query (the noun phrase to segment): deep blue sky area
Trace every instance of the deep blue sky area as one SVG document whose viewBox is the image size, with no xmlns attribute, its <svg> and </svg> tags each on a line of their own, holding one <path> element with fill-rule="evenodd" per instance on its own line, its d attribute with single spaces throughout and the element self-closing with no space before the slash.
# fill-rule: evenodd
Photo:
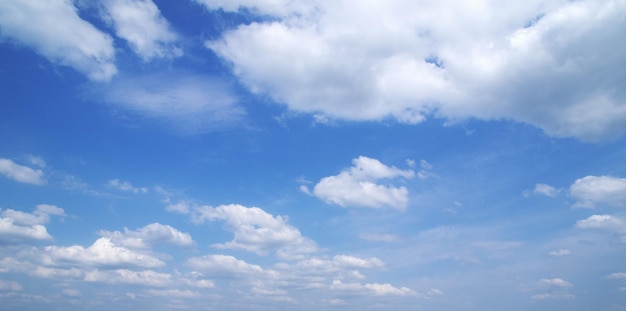
<svg viewBox="0 0 626 311">
<path fill-rule="evenodd" d="M 131 0 L 13 0 L 0 3 L 0 305 L 9 310 L 97 310 L 124 309 L 183 310 L 626 310 L 626 94 L 624 90 L 626 50 L 620 29 L 626 29 L 625 1 L 528 1 L 521 3 L 394 1 L 189 0 L 181 1 Z"/>
</svg>

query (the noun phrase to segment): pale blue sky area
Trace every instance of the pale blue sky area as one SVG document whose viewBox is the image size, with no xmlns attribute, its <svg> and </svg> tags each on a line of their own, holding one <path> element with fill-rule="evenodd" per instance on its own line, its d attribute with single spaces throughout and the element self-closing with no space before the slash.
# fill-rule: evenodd
<svg viewBox="0 0 626 311">
<path fill-rule="evenodd" d="M 624 38 L 626 3 L 620 0 L 492 2 L 459 1 L 141 0 L 16 0 L 0 2 L 0 305 L 9 310 L 127 310 L 626 310 L 626 53 Z"/>
</svg>

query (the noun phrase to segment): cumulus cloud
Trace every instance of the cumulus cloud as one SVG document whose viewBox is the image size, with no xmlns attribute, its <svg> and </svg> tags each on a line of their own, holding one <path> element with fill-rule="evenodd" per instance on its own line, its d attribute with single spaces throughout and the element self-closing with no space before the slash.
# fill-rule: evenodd
<svg viewBox="0 0 626 311">
<path fill-rule="evenodd" d="M 164 74 L 147 74 L 140 77 L 120 77 L 114 80 L 109 84 L 95 89 L 92 95 L 110 104 L 118 106 L 147 118 L 154 118 L 165 122 L 180 132 L 187 134 L 199 133 L 230 125 L 242 120 L 245 114 L 245 110 L 236 104 L 236 97 L 228 85 L 212 78 L 188 72 L 175 71 Z"/>
<path fill-rule="evenodd" d="M 567 249 L 561 249 L 557 250 L 551 251 L 548 253 L 551 257 L 552 256 L 558 257 L 563 256 L 570 255 L 571 253 L 571 251 Z"/>
<path fill-rule="evenodd" d="M 195 0 L 211 10 L 222 9 L 230 11 L 246 8 L 257 14 L 273 16 L 265 21 L 242 25 L 223 34 L 222 38 L 206 42 L 206 46 L 230 63 L 241 82 L 253 92 L 265 94 L 294 110 L 332 118 L 352 120 L 379 120 L 390 116 L 401 122 L 417 123 L 432 115 L 453 120 L 475 117 L 485 119 L 510 119 L 534 125 L 555 136 L 572 136 L 592 141 L 615 137 L 626 132 L 626 93 L 621 86 L 626 74 L 618 69 L 626 66 L 626 46 L 619 44 L 626 22 L 620 15 L 626 8 L 624 1 L 560 1 L 532 0 L 514 5 L 498 2 L 473 2 L 441 1 L 419 2 L 398 0 L 362 5 L 356 0 L 326 1 L 237 1 Z M 377 27 L 371 27 L 371 20 L 377 20 Z"/>
<path fill-rule="evenodd" d="M 149 268 L 160 267 L 166 264 L 163 261 L 147 253 L 117 245 L 110 240 L 112 239 L 105 237 L 101 237 L 95 241 L 92 245 L 86 248 L 80 245 L 76 245 L 67 247 L 53 246 L 49 246 L 45 248 L 43 263 L 47 265 L 63 265 L 68 264 L 80 266 L 111 267 L 122 267 L 131 266 Z"/>
<path fill-rule="evenodd" d="M 549 185 L 540 183 L 537 183 L 534 188 L 533 193 L 544 195 L 550 197 L 554 197 L 561 191 Z"/>
<path fill-rule="evenodd" d="M 247 207 L 234 204 L 230 205 L 222 205 L 215 208 L 208 206 L 196 207 L 193 214 L 193 221 L 198 224 L 208 221 L 221 220 L 226 223 L 225 229 L 234 233 L 234 240 L 225 243 L 212 245 L 217 248 L 230 249 L 239 249 L 256 253 L 260 255 L 266 255 L 271 250 L 275 250 L 278 256 L 284 258 L 298 258 L 317 251 L 317 247 L 313 241 L 302 236 L 298 229 L 288 224 L 286 218 L 281 216 L 274 216 L 257 207 Z"/>
<path fill-rule="evenodd" d="M 14 163 L 11 159 L 0 158 L 0 174 L 1 174 L 10 179 L 14 180 L 18 182 L 36 185 L 41 185 L 46 183 L 43 171 L 39 169 L 35 169 L 25 166 Z"/>
<path fill-rule="evenodd" d="M 330 288 L 334 290 L 349 291 L 358 291 L 372 294 L 378 296 L 396 295 L 398 296 L 415 295 L 416 292 L 406 287 L 395 287 L 390 284 L 370 283 L 363 284 L 359 283 L 345 283 L 339 280 L 333 280 Z"/>
<path fill-rule="evenodd" d="M 313 190 L 314 195 L 328 203 L 336 204 L 342 207 L 366 207 L 375 208 L 390 207 L 398 209 L 405 209 L 408 203 L 408 191 L 406 187 L 402 186 L 398 187 L 391 185 L 387 185 L 378 183 L 380 180 L 402 178 L 409 179 L 415 176 L 414 170 L 402 170 L 392 166 L 387 166 L 378 160 L 361 156 L 352 161 L 354 166 L 343 171 L 337 175 L 322 178 L 315 186 Z"/>
<path fill-rule="evenodd" d="M 52 205 L 42 204 L 37 206 L 34 212 L 28 213 L 11 209 L 7 209 L 0 212 L 0 242 L 5 243 L 14 243 L 30 241 L 42 241 L 51 240 L 52 236 L 48 233 L 44 224 L 48 223 L 51 215 L 63 217 L 65 213 L 63 209 Z"/>
<path fill-rule="evenodd" d="M 267 273 L 267 271 L 257 265 L 251 264 L 232 256 L 224 255 L 206 255 L 208 256 L 196 257 L 192 257 L 186 263 L 193 268 L 198 270 L 220 275 L 261 275 Z"/>
<path fill-rule="evenodd" d="M 108 181 L 107 186 L 112 187 L 120 190 L 123 191 L 135 193 L 145 193 L 149 190 L 148 189 L 144 187 L 137 187 L 133 186 L 130 182 L 126 181 L 121 181 L 118 179 L 113 179 Z"/>
<path fill-rule="evenodd" d="M 54 64 L 69 66 L 86 75 L 93 80 L 109 80 L 117 71 L 114 61 L 115 52 L 111 38 L 106 34 L 98 30 L 91 24 L 80 18 L 72 1 L 62 0 L 41 1 L 33 0 L 25 0 L 21 1 L 1 1 L 0 6 L 0 26 L 2 37 L 13 39 L 33 49 Z"/>
<path fill-rule="evenodd" d="M 116 231 L 111 232 L 107 231 L 101 231 L 100 235 L 109 239 L 115 244 L 127 247 L 140 248 L 148 248 L 155 245 L 166 244 L 178 246 L 190 246 L 194 244 L 193 240 L 190 234 L 182 232 L 168 225 L 163 225 L 159 223 L 153 223 L 140 228 L 135 231 L 129 230 L 125 228 L 124 232 Z"/>
<path fill-rule="evenodd" d="M 607 176 L 586 176 L 575 181 L 570 187 L 570 194 L 578 201 L 573 207 L 594 207 L 595 204 L 604 204 L 617 207 L 626 207 L 626 178 L 622 178 Z"/>
<path fill-rule="evenodd" d="M 117 36 L 127 41 L 134 52 L 146 61 L 156 57 L 169 57 L 181 55 L 182 51 L 171 44 L 177 40 L 177 35 L 170 30 L 169 24 L 162 16 L 159 9 L 152 0 L 106 0 L 101 3 L 103 7 L 102 14 L 102 18 L 112 24 L 115 29 Z"/>
<path fill-rule="evenodd" d="M 570 293 L 570 288 L 574 286 L 570 283 L 560 278 L 552 278 L 550 279 L 543 279 L 539 280 L 538 285 L 542 293 L 536 294 L 531 296 L 531 299 L 535 300 L 558 299 L 571 299 L 576 297 Z"/>
<path fill-rule="evenodd" d="M 598 230 L 614 234 L 620 237 L 622 241 L 626 243 L 626 220 L 625 218 L 613 215 L 593 215 L 585 219 L 577 221 L 576 226 L 582 229 L 591 229 Z"/>
<path fill-rule="evenodd" d="M 126 269 L 106 270 L 96 270 L 85 272 L 84 280 L 90 282 L 96 282 L 116 284 L 120 283 L 125 284 L 130 284 L 157 287 L 161 287 L 169 285 L 172 283 L 172 275 L 165 273 L 161 273 L 149 270 L 135 271 Z"/>
</svg>

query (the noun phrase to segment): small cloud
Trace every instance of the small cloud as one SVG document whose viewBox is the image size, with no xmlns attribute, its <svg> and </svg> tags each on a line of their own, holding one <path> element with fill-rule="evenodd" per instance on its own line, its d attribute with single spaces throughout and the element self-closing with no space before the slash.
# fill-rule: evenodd
<svg viewBox="0 0 626 311">
<path fill-rule="evenodd" d="M 570 193 L 577 201 L 573 207 L 588 208 L 592 208 L 597 204 L 604 204 L 616 207 L 626 207 L 626 178 L 620 178 L 608 176 L 586 176 L 575 181 L 570 187 Z"/>
<path fill-rule="evenodd" d="M 396 235 L 392 234 L 362 234 L 358 237 L 364 240 L 382 242 L 392 242 L 396 241 L 398 237 Z"/>
<path fill-rule="evenodd" d="M 135 194 L 148 192 L 148 189 L 145 187 L 134 187 L 130 182 L 126 181 L 121 181 L 118 179 L 113 179 L 108 181 L 107 185 L 110 187 L 115 188 L 122 191 L 135 193 Z"/>
<path fill-rule="evenodd" d="M 626 273 L 622 272 L 616 272 L 618 273 L 613 273 L 607 276 L 610 279 L 626 279 Z"/>
<path fill-rule="evenodd" d="M 18 182 L 23 183 L 35 185 L 42 185 L 47 183 L 43 171 L 39 169 L 35 169 L 25 166 L 16 163 L 9 159 L 0 158 L 0 175 L 3 175 L 8 178 Z"/>
<path fill-rule="evenodd" d="M 555 257 L 570 255 L 571 253 L 571 251 L 567 249 L 560 249 L 558 250 L 554 250 L 549 252 L 548 254 L 551 256 L 557 256 Z"/>
<path fill-rule="evenodd" d="M 540 279 L 539 284 L 543 286 L 554 287 L 572 287 L 572 284 L 560 278 L 554 278 L 550 279 Z"/>
<path fill-rule="evenodd" d="M 532 193 L 544 195 L 550 197 L 555 197 L 561 190 L 553 187 L 549 185 L 540 183 L 537 183 Z"/>
</svg>

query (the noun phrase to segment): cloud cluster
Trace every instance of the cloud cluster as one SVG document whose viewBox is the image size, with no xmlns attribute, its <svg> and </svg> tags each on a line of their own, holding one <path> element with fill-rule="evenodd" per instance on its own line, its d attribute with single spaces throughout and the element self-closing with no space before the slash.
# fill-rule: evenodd
<svg viewBox="0 0 626 311">
<path fill-rule="evenodd" d="M 354 0 L 328 1 L 238 1 L 196 0 L 211 10 L 220 8 L 231 11 L 246 8 L 257 14 L 273 16 L 265 21 L 242 25 L 223 34 L 222 38 L 206 42 L 207 47 L 231 63 L 235 74 L 252 92 L 266 94 L 293 110 L 350 120 L 379 120 L 390 116 L 401 122 L 417 123 L 432 115 L 453 120 L 475 117 L 483 119 L 510 119 L 534 125 L 555 136 L 572 136 L 592 141 L 615 137 L 626 132 L 626 94 L 621 86 L 626 74 L 616 69 L 626 66 L 626 46 L 619 44 L 626 21 L 620 15 L 626 8 L 624 1 L 556 1 L 536 0 L 519 3 L 434 1 L 419 2 L 400 0 L 363 4 Z"/>
<path fill-rule="evenodd" d="M 203 206 L 195 208 L 192 221 L 199 224 L 206 221 L 223 220 L 226 224 L 225 229 L 234 233 L 234 240 L 225 243 L 212 246 L 223 249 L 239 249 L 256 253 L 260 255 L 267 255 L 269 251 L 275 251 L 278 256 L 285 258 L 298 258 L 317 251 L 317 245 L 311 240 L 302 236 L 298 229 L 288 224 L 286 218 L 279 216 L 274 216 L 257 207 L 248 207 L 233 204 L 229 205 L 222 205 L 217 207 Z"/>
<path fill-rule="evenodd" d="M 52 236 L 48 232 L 44 224 L 48 223 L 51 215 L 62 217 L 66 215 L 63 209 L 52 205 L 42 204 L 36 207 L 35 211 L 28 213 L 11 209 L 7 209 L 0 212 L 0 243 L 10 243 L 8 244 L 22 243 L 30 241 L 44 241 L 51 240 Z"/>
<path fill-rule="evenodd" d="M 39 169 L 35 169 L 25 166 L 16 163 L 9 159 L 0 158 L 0 174 L 10 179 L 12 179 L 18 182 L 36 185 L 41 185 L 47 182 L 44 176 L 43 171 Z"/>
<path fill-rule="evenodd" d="M 626 207 L 626 178 L 621 178 L 609 176 L 586 176 L 575 181 L 570 187 L 570 194 L 578 201 L 573 207 L 583 207 L 587 208 L 594 207 L 595 204 L 604 204 L 616 207 Z"/>
<path fill-rule="evenodd" d="M 363 207 L 376 208 L 389 207 L 399 209 L 405 209 L 408 203 L 408 191 L 406 187 L 402 186 L 398 187 L 390 184 L 381 184 L 380 180 L 388 180 L 400 178 L 409 179 L 413 178 L 416 173 L 412 170 L 402 170 L 392 166 L 388 166 L 375 159 L 361 156 L 352 161 L 353 165 L 351 168 L 344 170 L 337 175 L 322 178 L 315 186 L 313 190 L 313 194 L 325 202 L 338 205 L 342 207 Z"/>
</svg>

